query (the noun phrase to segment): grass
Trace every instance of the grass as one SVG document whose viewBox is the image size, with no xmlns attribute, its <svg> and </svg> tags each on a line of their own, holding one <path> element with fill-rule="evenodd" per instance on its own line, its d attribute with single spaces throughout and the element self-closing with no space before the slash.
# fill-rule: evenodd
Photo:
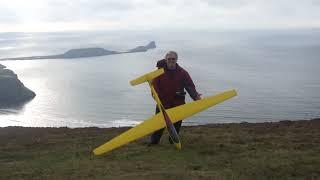
<svg viewBox="0 0 320 180">
<path fill-rule="evenodd" d="M 182 179 L 277 179 L 320 179 L 320 119 L 305 121 L 287 121 L 275 123 L 264 123 L 216 124 L 201 126 L 183 127 L 180 134 L 183 147 L 181 152 L 177 151 L 173 146 L 169 144 L 167 134 L 163 137 L 160 145 L 149 147 L 147 137 L 129 144 L 102 156 L 95 156 L 91 153 L 94 148 L 128 129 L 129 128 L 80 128 L 76 129 L 62 128 L 32 128 L 12 127 L 0 128 L 0 179 L 129 179 L 150 179 L 154 180 L 161 179 L 171 180 Z"/>
</svg>

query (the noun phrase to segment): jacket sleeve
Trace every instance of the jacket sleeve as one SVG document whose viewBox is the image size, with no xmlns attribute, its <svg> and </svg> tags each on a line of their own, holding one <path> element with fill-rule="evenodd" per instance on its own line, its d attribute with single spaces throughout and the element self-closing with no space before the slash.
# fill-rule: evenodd
<svg viewBox="0 0 320 180">
<path fill-rule="evenodd" d="M 159 83 L 159 78 L 156 78 L 152 80 L 152 84 L 156 92 L 159 94 L 159 85 L 160 81 Z M 163 68 L 164 68 L 166 61 L 165 63 L 165 59 L 160 60 L 158 61 L 156 66 L 158 69 Z"/>
<path fill-rule="evenodd" d="M 184 79 L 184 87 L 192 99 L 195 100 L 197 98 L 198 94 L 198 92 L 197 92 L 194 84 L 188 72 L 185 72 Z"/>
</svg>

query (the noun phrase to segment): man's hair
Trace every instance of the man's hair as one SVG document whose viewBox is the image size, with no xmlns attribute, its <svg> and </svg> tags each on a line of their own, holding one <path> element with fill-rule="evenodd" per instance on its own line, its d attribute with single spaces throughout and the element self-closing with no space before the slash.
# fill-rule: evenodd
<svg viewBox="0 0 320 180">
<path fill-rule="evenodd" d="M 168 51 L 170 52 L 167 52 L 165 57 L 166 59 L 168 55 L 171 54 L 175 55 L 176 59 L 178 59 L 178 55 L 177 52 L 173 51 Z"/>
</svg>

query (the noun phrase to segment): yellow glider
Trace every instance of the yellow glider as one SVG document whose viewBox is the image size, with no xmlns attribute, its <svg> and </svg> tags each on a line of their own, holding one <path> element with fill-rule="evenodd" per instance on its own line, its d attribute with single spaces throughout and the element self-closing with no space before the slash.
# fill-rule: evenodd
<svg viewBox="0 0 320 180">
<path fill-rule="evenodd" d="M 147 135 L 166 126 L 165 122 L 161 113 L 158 113 L 138 125 L 134 127 L 114 138 L 102 145 L 93 150 L 94 155 L 100 155 L 110 151 L 128 143 L 138 139 Z M 206 109 L 220 103 L 233 97 L 237 95 L 236 90 L 231 90 L 219 94 L 207 97 L 197 101 L 191 102 L 166 110 L 171 119 L 172 123 L 182 120 Z"/>
</svg>

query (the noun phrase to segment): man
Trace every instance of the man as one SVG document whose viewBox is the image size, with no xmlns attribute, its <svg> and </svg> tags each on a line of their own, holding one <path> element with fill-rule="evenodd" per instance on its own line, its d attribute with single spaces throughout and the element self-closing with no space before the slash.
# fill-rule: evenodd
<svg viewBox="0 0 320 180">
<path fill-rule="evenodd" d="M 185 70 L 177 64 L 178 57 L 177 53 L 173 51 L 169 51 L 166 55 L 164 59 L 157 62 L 157 68 L 164 68 L 165 73 L 155 79 L 154 79 L 152 83 L 165 109 L 173 108 L 180 105 L 185 104 L 185 94 L 184 88 L 186 90 L 193 100 L 201 100 L 201 95 L 196 91 L 195 86 L 191 78 L 186 70 Z M 164 128 L 154 132 L 151 136 L 151 144 L 158 144 L 163 133 Z M 178 134 L 180 129 L 182 121 L 177 121 L 179 122 L 174 123 L 175 128 Z M 156 108 L 156 113 L 158 113 L 160 109 Z M 172 143 L 171 139 L 169 138 L 170 143 Z"/>
</svg>

